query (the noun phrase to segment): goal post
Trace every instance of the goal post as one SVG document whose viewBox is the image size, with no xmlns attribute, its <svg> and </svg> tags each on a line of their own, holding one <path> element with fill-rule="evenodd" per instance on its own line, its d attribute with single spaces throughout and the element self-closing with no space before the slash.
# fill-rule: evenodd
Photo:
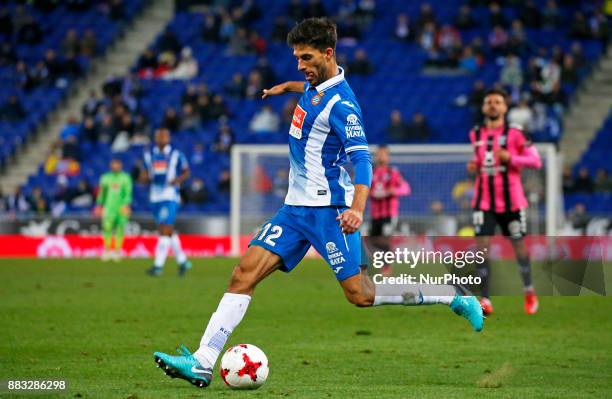
<svg viewBox="0 0 612 399">
<path fill-rule="evenodd" d="M 469 204 L 473 193 L 473 179 L 466 170 L 466 162 L 472 157 L 473 149 L 469 144 L 453 144 L 409 145 L 389 145 L 391 164 L 399 169 L 413 189 L 411 195 L 402 199 L 400 203 L 400 222 L 402 234 L 446 234 L 454 228 L 457 235 L 461 226 L 471 224 L 471 209 Z M 288 145 L 249 145 L 233 145 L 231 156 L 231 196 L 230 227 L 232 255 L 237 257 L 244 249 L 247 241 L 262 223 L 271 218 L 283 204 L 288 182 Z M 562 210 L 561 175 L 560 158 L 553 144 L 536 144 L 543 161 L 543 167 L 539 170 L 524 169 L 522 177 L 529 205 L 528 222 L 530 233 L 555 236 L 563 218 Z M 431 220 L 443 215 L 451 222 L 447 233 L 437 233 L 431 229 Z M 373 145 L 369 147 L 373 153 L 377 147 Z M 351 173 L 350 162 L 346 168 Z M 368 220 L 370 215 L 365 215 L 364 220 Z"/>
</svg>

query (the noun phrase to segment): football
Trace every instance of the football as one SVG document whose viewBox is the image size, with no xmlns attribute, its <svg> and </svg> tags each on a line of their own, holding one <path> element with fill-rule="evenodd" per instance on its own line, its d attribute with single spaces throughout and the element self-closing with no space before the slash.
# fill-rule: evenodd
<svg viewBox="0 0 612 399">
<path fill-rule="evenodd" d="M 226 385 L 233 389 L 256 389 L 264 384 L 268 376 L 269 371 L 268 360 L 264 352 L 256 346 L 249 344 L 240 344 L 231 347 L 225 352 L 221 360 L 220 369 L 220 375 Z"/>
</svg>

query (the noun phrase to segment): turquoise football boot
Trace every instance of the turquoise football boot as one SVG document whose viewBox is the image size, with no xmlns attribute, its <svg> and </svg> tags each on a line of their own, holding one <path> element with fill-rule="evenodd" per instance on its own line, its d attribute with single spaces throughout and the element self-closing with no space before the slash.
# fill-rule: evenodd
<svg viewBox="0 0 612 399">
<path fill-rule="evenodd" d="M 478 300 L 473 296 L 464 296 L 456 295 L 449 307 L 457 314 L 467 319 L 470 323 L 476 332 L 480 332 L 483 329 L 484 319 L 482 308 Z"/>
<path fill-rule="evenodd" d="M 178 271 L 178 275 L 179 277 L 183 277 L 186 273 L 188 270 L 192 268 L 192 263 L 188 260 L 184 261 L 179 267 Z"/>
<path fill-rule="evenodd" d="M 165 374 L 172 378 L 181 378 L 200 388 L 206 388 L 210 383 L 212 379 L 212 368 L 203 368 L 198 361 L 185 346 L 181 344 L 177 351 L 181 356 L 174 356 L 159 352 L 154 352 L 154 360 L 158 367 L 160 367 Z"/>
</svg>

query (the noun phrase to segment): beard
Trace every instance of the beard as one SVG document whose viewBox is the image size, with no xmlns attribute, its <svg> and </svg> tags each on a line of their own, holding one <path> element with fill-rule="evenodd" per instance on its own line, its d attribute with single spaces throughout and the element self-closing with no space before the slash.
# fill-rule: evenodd
<svg viewBox="0 0 612 399">
<path fill-rule="evenodd" d="M 487 116 L 486 114 L 486 118 L 491 121 L 497 121 L 501 116 L 501 114 L 488 114 Z"/>
</svg>

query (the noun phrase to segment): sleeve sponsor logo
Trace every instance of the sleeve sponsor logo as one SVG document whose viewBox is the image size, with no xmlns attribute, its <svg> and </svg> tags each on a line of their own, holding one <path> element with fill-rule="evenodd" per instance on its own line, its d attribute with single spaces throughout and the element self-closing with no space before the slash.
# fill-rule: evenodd
<svg viewBox="0 0 612 399">
<path fill-rule="evenodd" d="M 350 114 L 347 116 L 345 130 L 347 139 L 359 137 L 365 137 L 362 126 L 361 125 L 359 119 L 356 114 Z"/>
<path fill-rule="evenodd" d="M 294 111 L 290 128 L 289 134 L 297 139 L 302 139 L 302 129 L 307 112 L 302 108 L 298 104 Z"/>
</svg>

